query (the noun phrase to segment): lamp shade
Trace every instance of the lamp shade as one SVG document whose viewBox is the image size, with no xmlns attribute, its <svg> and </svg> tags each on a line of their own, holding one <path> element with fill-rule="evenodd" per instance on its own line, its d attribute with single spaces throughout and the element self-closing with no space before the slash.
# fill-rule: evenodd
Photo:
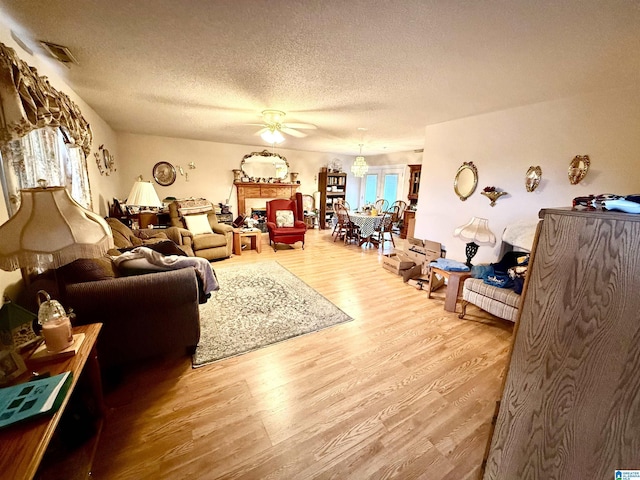
<svg viewBox="0 0 640 480">
<path fill-rule="evenodd" d="M 10 271 L 20 268 L 57 268 L 80 258 L 89 258 L 101 256 L 114 246 L 110 228 L 102 217 L 82 207 L 71 198 L 64 187 L 49 187 L 47 188 L 33 188 L 21 190 L 21 202 L 18 212 L 0 227 L 0 269 Z"/>
<path fill-rule="evenodd" d="M 454 232 L 454 236 L 458 237 L 468 242 L 472 242 L 478 245 L 483 245 L 494 246 L 496 242 L 496 238 L 492 231 L 488 228 L 488 220 L 483 218 L 474 217 L 467 223 L 456 228 Z"/>
<path fill-rule="evenodd" d="M 162 207 L 163 205 L 158 196 L 151 182 L 146 182 L 138 179 L 134 184 L 127 198 L 126 203 L 127 205 L 144 207 Z"/>
</svg>

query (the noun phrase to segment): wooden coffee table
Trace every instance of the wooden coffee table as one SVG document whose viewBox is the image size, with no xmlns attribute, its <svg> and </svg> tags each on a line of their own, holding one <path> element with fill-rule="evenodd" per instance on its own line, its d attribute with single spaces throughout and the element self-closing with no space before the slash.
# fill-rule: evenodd
<svg viewBox="0 0 640 480">
<path fill-rule="evenodd" d="M 261 253 L 261 231 L 257 229 L 251 230 L 246 230 L 239 228 L 233 228 L 233 254 L 237 255 L 241 255 L 242 249 L 241 240 L 244 236 L 250 238 L 251 242 L 251 248 L 256 250 L 257 253 Z"/>
<path fill-rule="evenodd" d="M 430 267 L 430 277 L 427 290 L 428 298 L 431 298 L 431 285 L 433 285 L 434 277 L 436 273 L 447 279 L 447 283 L 444 310 L 455 313 L 456 309 L 457 300 L 460 295 L 462 284 L 466 278 L 472 277 L 471 276 L 470 272 L 452 271 L 448 271 L 435 267 Z"/>
</svg>

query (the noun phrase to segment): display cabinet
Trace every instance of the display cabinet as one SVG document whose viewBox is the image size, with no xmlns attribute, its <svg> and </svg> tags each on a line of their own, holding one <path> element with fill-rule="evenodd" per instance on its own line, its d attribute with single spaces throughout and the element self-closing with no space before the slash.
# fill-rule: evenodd
<svg viewBox="0 0 640 480">
<path fill-rule="evenodd" d="M 336 172 L 320 171 L 318 177 L 318 191 L 320 192 L 319 219 L 319 227 L 322 229 L 331 228 L 331 220 L 334 214 L 334 205 L 339 202 L 346 200 L 346 184 L 347 174 L 343 172 Z"/>
<path fill-rule="evenodd" d="M 420 181 L 421 169 L 421 165 L 408 165 L 410 171 L 408 197 L 410 205 L 416 205 L 417 203 L 419 193 Z"/>
</svg>

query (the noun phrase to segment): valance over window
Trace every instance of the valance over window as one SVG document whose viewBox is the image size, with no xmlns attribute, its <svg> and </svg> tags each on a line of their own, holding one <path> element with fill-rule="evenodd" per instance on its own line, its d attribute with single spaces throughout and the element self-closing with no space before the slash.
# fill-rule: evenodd
<svg viewBox="0 0 640 480">
<path fill-rule="evenodd" d="M 38 75 L 36 69 L 28 65 L 18 57 L 13 49 L 0 43 L 0 143 L 19 139 L 33 130 L 47 126 L 60 127 L 67 140 L 84 151 L 85 156 L 89 156 L 92 142 L 92 133 L 89 124 L 82 115 L 77 105 L 65 94 L 58 91 L 50 85 L 46 77 Z"/>
</svg>

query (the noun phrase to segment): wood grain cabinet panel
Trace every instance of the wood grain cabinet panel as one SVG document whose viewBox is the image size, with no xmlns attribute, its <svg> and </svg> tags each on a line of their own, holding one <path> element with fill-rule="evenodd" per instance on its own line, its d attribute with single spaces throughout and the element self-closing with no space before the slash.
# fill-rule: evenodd
<svg viewBox="0 0 640 480">
<path fill-rule="evenodd" d="M 484 479 L 612 479 L 616 469 L 640 469 L 640 216 L 613 212 L 595 212 L 548 209 L 540 212 L 542 220 L 529 269 L 529 278 L 515 332 L 510 361 L 499 412 L 487 458 Z"/>
</svg>

